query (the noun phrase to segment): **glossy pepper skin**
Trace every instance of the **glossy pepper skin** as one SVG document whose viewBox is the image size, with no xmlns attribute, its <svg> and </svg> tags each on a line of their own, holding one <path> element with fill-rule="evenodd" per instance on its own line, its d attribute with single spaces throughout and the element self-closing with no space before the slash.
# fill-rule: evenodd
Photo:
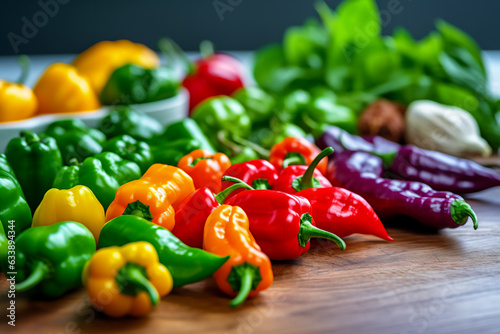
<svg viewBox="0 0 500 334">
<path fill-rule="evenodd" d="M 99 241 L 99 248 L 114 246 L 121 246 L 130 242 L 143 241 L 150 242 L 158 253 L 159 260 L 169 271 L 172 275 L 174 288 L 200 281 L 210 276 L 222 266 L 227 261 L 227 257 L 221 257 L 196 248 L 190 248 L 183 243 L 168 230 L 139 217 L 135 216 L 119 216 L 106 224 L 101 233 L 101 237 Z"/>
<path fill-rule="evenodd" d="M 22 69 L 21 75 L 19 79 L 16 83 L 0 80 L 0 123 L 4 122 L 8 122 L 26 119 L 32 116 L 36 113 L 38 106 L 38 101 L 32 90 L 24 84 L 28 74 L 28 67 L 29 61 L 26 56 L 21 56 L 19 59 Z"/>
<path fill-rule="evenodd" d="M 253 297 L 261 291 L 270 287 L 274 279 L 270 260 L 261 250 L 250 232 L 248 217 L 240 207 L 223 205 L 213 211 L 207 220 L 204 231 L 203 248 L 212 253 L 222 256 L 229 256 L 229 258 L 219 270 L 213 274 L 219 288 L 225 293 L 231 296 L 237 296 L 229 303 L 233 308 L 242 304 L 247 297 Z"/>
<path fill-rule="evenodd" d="M 427 150 L 422 149 L 412 145 L 404 145 L 396 153 L 381 156 L 388 167 L 388 171 L 408 181 L 416 181 L 424 183 L 437 190 L 449 191 L 462 194 L 476 192 L 500 185 L 500 174 L 492 169 L 484 167 L 470 160 L 451 156 L 440 152 Z"/>
<path fill-rule="evenodd" d="M 164 66 L 157 67 L 152 69 L 144 68 L 134 64 L 126 64 L 114 70 L 100 94 L 100 102 L 105 105 L 134 104 L 153 102 L 169 98 L 175 96 L 178 92 L 180 84 L 174 72 L 171 68 Z"/>
<path fill-rule="evenodd" d="M 471 207 L 459 196 L 450 192 L 436 191 L 425 184 L 418 182 L 387 179 L 383 177 L 383 163 L 381 158 L 365 152 L 344 151 L 336 156 L 330 164 L 327 176 L 333 184 L 341 186 L 362 196 L 382 219 L 398 215 L 407 215 L 424 224 L 437 228 L 455 228 L 465 224 L 470 216 L 474 224 L 474 228 L 477 229 L 477 218 Z"/>
<path fill-rule="evenodd" d="M 206 100 L 199 104 L 193 111 L 191 116 L 214 145 L 216 149 L 222 150 L 225 148 L 217 141 L 217 134 L 221 131 L 227 131 L 234 135 L 244 138 L 250 134 L 251 130 L 251 120 L 243 106 L 236 100 L 226 96 L 218 96 Z"/>
<path fill-rule="evenodd" d="M 269 162 L 274 165 L 278 172 L 284 168 L 292 164 L 310 165 L 314 159 L 321 151 L 318 147 L 308 141 L 304 138 L 296 137 L 288 137 L 276 144 L 271 148 L 270 153 Z M 318 163 L 316 168 L 322 173 L 325 174 L 327 166 L 328 160 L 329 159 L 325 158 Z"/>
<path fill-rule="evenodd" d="M 16 257 L 15 268 L 17 272 L 16 279 L 16 292 L 28 292 L 53 298 L 58 297 L 68 291 L 82 286 L 82 272 L 86 263 L 96 251 L 96 244 L 91 232 L 83 224 L 68 221 L 60 222 L 50 226 L 44 226 L 34 227 L 23 232 L 16 240 Z"/>
<path fill-rule="evenodd" d="M 96 94 L 99 95 L 102 89 L 115 69 L 126 64 L 135 64 L 145 68 L 154 68 L 160 65 L 160 60 L 158 56 L 155 52 L 144 45 L 125 40 L 119 40 L 115 41 L 102 41 L 92 46 L 78 55 L 72 63 L 82 75 L 86 77 Z"/>
<path fill-rule="evenodd" d="M 129 135 L 137 140 L 148 141 L 163 131 L 162 125 L 155 119 L 128 106 L 116 106 L 101 120 L 98 127 L 109 139 L 121 135 Z"/>
<path fill-rule="evenodd" d="M 50 137 L 41 137 L 30 132 L 21 132 L 20 137 L 13 138 L 8 144 L 5 153 L 6 157 L 20 184 L 26 199 L 33 213 L 42 199 L 46 191 L 50 189 L 55 178 L 58 172 L 62 167 L 62 157 L 54 138 Z"/>
<path fill-rule="evenodd" d="M 103 151 L 108 152 L 112 152 L 116 154 L 125 160 L 128 160 L 135 163 L 139 166 L 141 171 L 141 175 L 146 172 L 149 167 L 154 163 L 153 156 L 151 148 L 147 143 L 143 141 L 139 141 L 128 135 L 121 135 L 108 140 L 103 146 Z"/>
<path fill-rule="evenodd" d="M 200 144 L 197 140 L 189 139 L 180 139 L 173 141 L 154 145 L 151 147 L 154 163 L 166 164 L 167 165 L 177 166 L 181 158 L 193 151 L 201 148 Z"/>
<path fill-rule="evenodd" d="M 203 244 L 203 232 L 206 221 L 209 215 L 234 191 L 241 188 L 252 189 L 243 183 L 238 183 L 217 194 L 215 194 L 207 188 L 200 188 L 193 192 L 182 201 L 178 206 L 175 212 L 175 225 L 172 233 L 188 246 L 193 247 L 202 248 Z"/>
<path fill-rule="evenodd" d="M 322 173 L 316 170 L 317 164 L 325 157 L 332 153 L 333 153 L 333 148 L 329 147 L 321 151 L 314 159 L 309 166 L 299 165 L 291 165 L 285 168 L 278 174 L 278 178 L 273 184 L 273 189 L 279 191 L 285 192 L 290 194 L 294 194 L 299 191 L 310 188 L 331 187 L 331 183 L 324 177 Z"/>
<path fill-rule="evenodd" d="M 243 87 L 243 75 L 240 62 L 235 58 L 229 55 L 220 53 L 216 53 L 200 59 L 195 62 L 191 72 L 190 71 L 181 84 L 189 91 L 190 99 L 189 108 L 191 111 L 203 101 L 211 97 L 223 95 L 229 96 L 234 93 L 237 89 Z"/>
<path fill-rule="evenodd" d="M 141 241 L 127 244 L 121 247 L 109 247 L 98 250 L 92 257 L 85 268 L 82 279 L 90 300 L 94 307 L 110 317 L 121 317 L 126 315 L 137 316 L 143 316 L 150 312 L 163 296 L 167 295 L 172 290 L 173 282 L 172 277 L 166 267 L 160 263 L 156 249 L 149 243 Z M 104 301 L 102 297 L 104 293 L 107 297 Z"/>
<path fill-rule="evenodd" d="M 123 159 L 119 156 L 111 152 L 103 152 L 91 157 L 87 157 L 80 165 L 77 161 L 73 161 L 73 165 L 63 167 L 59 172 L 54 180 L 53 187 L 59 189 L 68 189 L 78 185 L 83 185 L 87 187 L 92 191 L 103 207 L 106 210 L 115 197 L 115 193 L 120 186 L 126 183 L 140 178 L 142 174 L 139 167 L 136 163 Z"/>
<path fill-rule="evenodd" d="M 23 231 L 31 226 L 32 217 L 30 208 L 25 198 L 20 185 L 13 171 L 4 154 L 0 154 L 0 186 L 1 190 L 0 195 L 0 220 L 3 224 L 2 228 L 9 232 L 9 220 L 14 220 L 13 227 L 14 236 L 17 237 Z"/>
<path fill-rule="evenodd" d="M 62 156 L 64 164 L 69 164 L 71 160 L 75 158 L 80 162 L 84 160 L 85 158 L 96 155 L 102 151 L 102 144 L 104 144 L 106 137 L 103 133 L 98 130 L 87 127 L 80 119 L 67 119 L 65 120 L 61 120 L 51 123 L 44 132 L 44 135 L 52 137 L 56 140 L 57 144 Z"/>
<path fill-rule="evenodd" d="M 79 73 L 75 67 L 71 65 L 62 63 L 54 63 L 48 67 L 39 79 L 34 88 L 33 91 L 37 98 L 38 102 L 38 113 L 41 114 L 94 111 L 100 108 L 100 104 L 96 95 L 87 79 Z"/>
<path fill-rule="evenodd" d="M 379 218 L 366 200 L 359 195 L 343 188 L 337 187 L 327 187 L 323 188 L 310 188 L 299 191 L 296 195 L 308 199 L 312 207 L 312 214 L 317 227 L 332 233 L 342 238 L 356 233 L 373 235 L 388 241 L 393 240 L 387 233 Z"/>
<path fill-rule="evenodd" d="M 198 149 L 186 155 L 180 159 L 177 166 L 191 176 L 193 180 L 195 188 L 197 189 L 205 187 L 216 193 L 221 190 L 221 179 L 224 173 L 231 165 L 229 158 L 224 154 L 219 152 L 211 155 L 211 153 L 202 149 Z"/>
<path fill-rule="evenodd" d="M 8 272 L 9 265 L 8 261 L 9 251 L 9 241 L 7 238 L 2 222 L 0 220 L 0 272 Z"/>
<path fill-rule="evenodd" d="M 179 140 L 193 140 L 198 142 L 199 147 L 210 152 L 215 153 L 216 151 L 210 141 L 195 120 L 191 118 L 185 118 L 185 119 L 169 124 L 165 129 L 163 133 L 153 139 L 153 146 L 158 146 L 163 147 L 163 145 L 171 144 L 176 143 L 181 141 Z M 191 151 L 187 151 L 184 155 L 190 152 Z"/>
<path fill-rule="evenodd" d="M 278 174 L 275 167 L 271 163 L 266 160 L 260 159 L 257 159 L 233 165 L 227 169 L 223 176 L 224 177 L 233 177 L 238 179 L 247 184 L 252 185 L 253 188 L 260 189 L 270 189 L 278 177 Z M 234 183 L 230 181 L 222 180 L 222 190 L 226 189 Z M 241 190 L 236 190 L 228 195 L 228 199 L 242 191 Z"/>
<path fill-rule="evenodd" d="M 104 209 L 90 189 L 84 186 L 79 185 L 68 189 L 61 190 L 53 188 L 46 193 L 42 201 L 34 213 L 33 218 L 32 227 L 41 226 L 49 226 L 62 221 L 73 221 L 81 223 L 91 231 L 97 243 L 101 229 L 105 223 Z"/>
<path fill-rule="evenodd" d="M 269 120 L 272 116 L 275 105 L 275 101 L 274 97 L 258 87 L 242 87 L 233 93 L 232 97 L 243 105 L 251 119 L 253 124 L 263 123 Z"/>
<path fill-rule="evenodd" d="M 335 235 L 317 228 L 310 214 L 312 210 L 311 205 L 305 198 L 276 191 L 268 190 L 253 190 L 242 192 L 228 199 L 225 204 L 241 207 L 248 217 L 250 222 L 250 231 L 266 255 L 273 260 L 287 260 L 294 259 L 307 252 L 310 246 L 309 238 L 316 237 L 326 238 L 335 242 L 341 249 L 345 249 L 345 243 Z"/>
</svg>

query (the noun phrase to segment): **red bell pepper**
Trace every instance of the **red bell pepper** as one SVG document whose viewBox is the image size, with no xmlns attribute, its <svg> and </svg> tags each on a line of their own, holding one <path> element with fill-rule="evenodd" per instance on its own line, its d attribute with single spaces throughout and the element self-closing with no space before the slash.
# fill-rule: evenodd
<svg viewBox="0 0 500 334">
<path fill-rule="evenodd" d="M 328 188 L 311 188 L 300 191 L 294 195 L 308 199 L 312 207 L 312 215 L 318 228 L 325 230 L 341 237 L 345 237 L 352 234 L 356 233 L 373 235 L 389 241 L 394 240 L 387 233 L 382 223 L 368 202 L 359 195 L 343 188 L 337 187 L 332 187 Z"/>
<path fill-rule="evenodd" d="M 310 246 L 310 238 L 316 237 L 328 239 L 334 241 L 341 250 L 345 250 L 345 243 L 337 236 L 329 232 L 317 228 L 310 214 L 312 210 L 311 205 L 307 199 L 278 191 L 268 190 L 253 190 L 242 192 L 228 199 L 225 204 L 242 207 L 249 219 L 251 232 L 257 242 L 261 246 L 262 250 L 270 259 L 277 260 L 294 259 L 307 252 Z M 229 176 L 222 179 L 236 182 L 242 182 Z"/>
<path fill-rule="evenodd" d="M 316 156 L 309 166 L 299 165 L 292 165 L 285 168 L 278 174 L 277 180 L 273 183 L 272 188 L 275 190 L 285 192 L 290 194 L 294 194 L 304 189 L 311 188 L 319 188 L 332 187 L 332 185 L 328 179 L 326 179 L 320 171 L 316 169 L 319 162 L 324 158 L 333 152 L 333 148 L 327 147 Z"/>
<path fill-rule="evenodd" d="M 175 223 L 174 228 L 171 232 L 179 239 L 190 247 L 202 248 L 203 236 L 205 223 L 208 217 L 218 206 L 224 202 L 228 194 L 235 190 L 242 188 L 253 189 L 244 183 L 237 183 L 217 194 L 212 193 L 208 188 L 200 188 L 193 192 L 182 201 L 177 207 L 175 215 Z"/>
<path fill-rule="evenodd" d="M 304 138 L 298 137 L 287 137 L 272 147 L 270 151 L 269 161 L 273 164 L 278 172 L 291 165 L 310 165 L 314 159 L 321 151 L 318 147 Z M 316 168 L 323 174 L 326 174 L 328 160 L 326 157 L 318 163 Z"/>
<path fill-rule="evenodd" d="M 226 170 L 223 176 L 237 178 L 257 189 L 271 189 L 271 186 L 279 176 L 274 166 L 268 161 L 261 159 L 256 159 L 233 165 Z M 235 183 L 222 180 L 222 187 L 223 190 Z M 228 198 L 237 194 L 243 190 L 236 190 L 229 195 Z"/>
</svg>

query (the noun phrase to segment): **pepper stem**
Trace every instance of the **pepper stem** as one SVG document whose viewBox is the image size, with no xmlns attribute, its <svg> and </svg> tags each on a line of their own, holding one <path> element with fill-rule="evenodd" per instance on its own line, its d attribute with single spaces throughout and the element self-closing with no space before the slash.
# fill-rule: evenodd
<svg viewBox="0 0 500 334">
<path fill-rule="evenodd" d="M 258 285 L 262 279 L 259 267 L 245 261 L 244 263 L 234 266 L 229 274 L 227 279 L 229 283 L 235 292 L 238 292 L 237 296 L 228 304 L 232 307 L 236 307 L 241 305 L 245 301 L 249 294 L 252 289 L 256 289 Z"/>
<path fill-rule="evenodd" d="M 222 181 L 228 181 L 233 182 L 239 184 L 243 184 L 247 186 L 253 190 L 255 190 L 252 187 L 242 180 L 235 177 L 229 176 L 223 176 L 222 179 Z"/>
<path fill-rule="evenodd" d="M 25 140 L 28 145 L 38 141 L 40 140 L 38 135 L 34 133 L 27 131 L 21 131 L 20 134 Z"/>
<path fill-rule="evenodd" d="M 298 239 L 300 247 L 305 247 L 311 238 L 321 238 L 330 240 L 334 242 L 338 245 L 341 250 L 345 250 L 346 246 L 344 241 L 341 238 L 334 234 L 323 230 L 316 227 L 312 224 L 312 216 L 308 213 L 304 213 L 301 217 L 301 221 L 300 230 L 298 234 Z"/>
<path fill-rule="evenodd" d="M 179 60 L 185 66 L 187 74 L 191 74 L 195 72 L 195 67 L 193 63 L 189 60 L 184 52 L 181 47 L 170 38 L 162 38 L 158 43 L 158 47 L 167 59 L 174 59 Z"/>
<path fill-rule="evenodd" d="M 48 277 L 50 272 L 50 269 L 48 265 L 42 261 L 36 261 L 29 276 L 25 280 L 20 283 L 16 283 L 16 291 L 23 292 L 27 291 L 33 288 Z"/>
<path fill-rule="evenodd" d="M 307 165 L 307 164 L 303 155 L 297 152 L 291 152 L 287 153 L 283 161 L 283 169 L 288 167 L 292 165 Z"/>
<path fill-rule="evenodd" d="M 150 207 L 146 205 L 138 200 L 136 201 L 128 204 L 124 211 L 122 215 L 132 215 L 140 217 L 145 219 L 149 221 L 153 221 L 153 216 L 150 210 Z"/>
<path fill-rule="evenodd" d="M 254 190 L 254 188 L 245 183 L 243 183 L 239 182 L 232 185 L 220 192 L 214 196 L 217 201 L 219 204 L 223 204 L 226 198 L 235 190 L 239 189 Z"/>
<path fill-rule="evenodd" d="M 23 84 L 25 83 L 29 73 L 30 65 L 30 60 L 28 56 L 26 55 L 22 55 L 18 57 L 18 62 L 21 68 L 21 74 L 18 80 L 17 81 L 18 84 Z"/>
<path fill-rule="evenodd" d="M 195 159 L 188 165 L 191 166 L 196 166 L 196 165 L 199 161 L 206 160 L 210 160 L 214 158 L 212 157 L 200 157 Z"/>
<path fill-rule="evenodd" d="M 250 147 L 252 149 L 263 158 L 265 159 L 269 159 L 270 153 L 270 151 L 255 143 L 235 135 L 233 135 L 233 140 L 239 144 L 242 145 Z"/>
<path fill-rule="evenodd" d="M 259 178 L 258 179 L 254 179 L 252 182 L 252 187 L 255 189 L 265 190 L 269 190 L 272 189 L 272 188 L 268 180 L 267 179 Z"/>
<path fill-rule="evenodd" d="M 132 295 L 136 295 L 142 291 L 146 292 L 150 298 L 152 305 L 156 305 L 160 298 L 157 289 L 153 285 L 148 279 L 144 269 L 140 266 L 136 264 L 132 263 L 128 263 L 122 267 L 115 278 L 120 289 L 124 294 Z"/>
<path fill-rule="evenodd" d="M 225 147 L 230 150 L 232 155 L 236 155 L 242 152 L 242 148 L 231 141 L 227 138 L 227 132 L 225 131 L 219 131 L 217 134 L 217 140 Z"/>
<path fill-rule="evenodd" d="M 314 183 L 314 172 L 319 162 L 325 157 L 333 153 L 334 149 L 331 147 L 327 147 L 317 155 L 308 167 L 305 172 L 302 176 L 296 179 L 299 179 L 298 184 L 294 185 L 294 189 L 298 191 L 305 189 L 312 188 L 316 188 L 318 183 L 317 180 Z"/>
<path fill-rule="evenodd" d="M 203 58 L 206 58 L 214 54 L 214 45 L 211 41 L 207 40 L 203 40 L 200 44 L 200 52 Z"/>
<path fill-rule="evenodd" d="M 475 213 L 468 203 L 460 199 L 456 199 L 458 200 L 453 201 L 450 207 L 450 213 L 453 220 L 459 225 L 464 225 L 467 221 L 469 216 L 472 220 L 475 231 L 478 227 L 478 222 L 477 217 Z"/>
</svg>

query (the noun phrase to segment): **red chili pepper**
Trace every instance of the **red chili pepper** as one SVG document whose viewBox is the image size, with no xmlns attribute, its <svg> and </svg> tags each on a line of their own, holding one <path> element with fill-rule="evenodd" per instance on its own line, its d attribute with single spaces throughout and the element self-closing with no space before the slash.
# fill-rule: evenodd
<svg viewBox="0 0 500 334">
<path fill-rule="evenodd" d="M 233 177 L 239 179 L 257 189 L 270 189 L 278 177 L 278 174 L 274 166 L 268 161 L 261 159 L 257 159 L 233 165 L 227 169 L 223 176 Z M 233 184 L 233 182 L 222 180 L 222 190 L 227 188 Z M 229 195 L 228 198 L 232 197 L 243 190 L 236 190 Z"/>
<path fill-rule="evenodd" d="M 232 192 L 240 188 L 253 189 L 244 183 L 237 183 L 217 194 L 215 194 L 207 188 L 201 188 L 193 192 L 180 203 L 176 210 L 175 217 L 175 224 L 174 228 L 171 232 L 179 239 L 190 247 L 202 248 L 204 228 L 207 218 L 219 205 L 223 203 L 227 196 Z"/>
<path fill-rule="evenodd" d="M 316 156 L 309 166 L 299 165 L 292 165 L 285 168 L 280 172 L 277 179 L 272 186 L 274 190 L 285 192 L 290 194 L 294 194 L 304 189 L 313 188 L 318 188 L 333 187 L 329 180 L 324 177 L 322 173 L 316 169 L 319 162 L 324 158 L 333 152 L 333 148 L 327 147 Z"/>
<path fill-rule="evenodd" d="M 227 200 L 225 204 L 241 207 L 248 216 L 250 223 L 250 230 L 255 239 L 270 259 L 279 260 L 293 259 L 307 252 L 310 246 L 309 239 L 315 237 L 328 239 L 334 241 L 341 250 L 345 250 L 345 243 L 336 235 L 317 228 L 310 214 L 312 210 L 311 205 L 308 200 L 302 197 L 271 190 L 253 190 L 241 192 Z M 243 181 L 230 177 L 224 177 L 223 180 L 238 182 Z"/>
<path fill-rule="evenodd" d="M 275 167 L 277 171 L 278 171 L 291 165 L 310 165 L 314 159 L 321 151 L 318 147 L 304 138 L 298 137 L 287 137 L 280 142 L 271 147 L 269 160 Z M 316 168 L 323 174 L 325 174 L 327 169 L 328 159 L 324 157 L 318 164 Z"/>
<path fill-rule="evenodd" d="M 325 230 L 341 237 L 345 237 L 352 234 L 356 233 L 373 235 L 389 241 L 394 240 L 387 233 L 382 223 L 368 202 L 359 195 L 343 188 L 337 187 L 331 187 L 327 188 L 315 188 L 305 189 L 295 194 L 308 199 L 312 207 L 312 215 L 318 228 Z"/>
</svg>

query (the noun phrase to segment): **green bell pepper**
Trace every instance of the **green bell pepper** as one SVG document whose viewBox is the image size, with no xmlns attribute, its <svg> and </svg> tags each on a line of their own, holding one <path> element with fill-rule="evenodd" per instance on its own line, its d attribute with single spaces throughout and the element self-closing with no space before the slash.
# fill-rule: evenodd
<svg viewBox="0 0 500 334">
<path fill-rule="evenodd" d="M 217 134 L 221 131 L 227 131 L 234 135 L 244 138 L 248 137 L 251 131 L 251 120 L 245 109 L 237 100 L 224 96 L 220 96 L 207 99 L 202 102 L 193 110 L 191 117 L 195 120 L 202 130 L 209 138 L 212 143 L 218 150 L 222 150 L 223 146 L 217 141 Z"/>
<path fill-rule="evenodd" d="M 170 165 L 177 166 L 179 160 L 184 156 L 188 154 L 197 149 L 202 148 L 200 142 L 196 140 L 190 139 L 181 139 L 166 143 L 160 145 L 152 146 L 151 150 L 152 152 L 154 163 L 158 163 Z"/>
<path fill-rule="evenodd" d="M 100 94 L 100 100 L 103 105 L 134 104 L 152 102 L 169 98 L 176 95 L 179 91 L 180 83 L 172 69 L 168 67 L 164 66 L 151 69 L 146 69 L 134 64 L 126 64 L 116 69 L 112 74 Z"/>
<path fill-rule="evenodd" d="M 103 145 L 103 151 L 112 152 L 118 155 L 122 158 L 136 163 L 140 168 L 143 175 L 154 162 L 150 146 L 145 142 L 137 140 L 130 136 L 126 135 L 122 135 L 110 139 L 107 143 Z"/>
<path fill-rule="evenodd" d="M 201 249 L 189 247 L 176 238 L 170 231 L 162 227 L 152 223 L 140 217 L 129 215 L 123 215 L 110 220 L 101 231 L 98 244 L 99 248 L 114 246 L 121 246 L 128 243 L 139 241 L 145 241 L 151 243 L 157 250 L 160 262 L 167 267 L 173 278 L 174 287 L 179 287 L 188 284 L 200 281 L 210 276 L 215 272 L 227 261 L 228 257 L 221 257 L 207 252 Z"/>
<path fill-rule="evenodd" d="M 152 146 L 161 146 L 169 142 L 180 140 L 194 140 L 199 143 L 199 147 L 212 153 L 215 153 L 216 151 L 209 140 L 205 134 L 200 128 L 196 121 L 191 118 L 185 118 L 185 119 L 172 123 L 167 126 L 162 134 L 156 137 L 152 141 Z"/>
<path fill-rule="evenodd" d="M 0 154 L 0 186 L 1 190 L 0 195 L 0 219 L 3 223 L 2 230 L 5 229 L 5 231 L 14 230 L 14 237 L 18 236 L 23 231 L 31 226 L 32 220 L 31 210 L 26 200 L 21 187 L 15 175 L 4 154 Z M 9 221 L 15 221 L 10 225 Z"/>
<path fill-rule="evenodd" d="M 74 222 L 62 222 L 47 226 L 33 227 L 23 232 L 16 240 L 15 268 L 16 292 L 29 292 L 50 297 L 58 297 L 70 290 L 82 286 L 82 273 L 86 263 L 94 253 L 96 249 L 95 239 L 90 231 L 82 224 Z"/>
<path fill-rule="evenodd" d="M 288 122 L 295 121 L 299 115 L 306 111 L 311 101 L 311 96 L 308 92 L 304 90 L 299 89 L 291 92 L 286 95 L 281 99 L 279 104 L 281 112 L 280 117 L 283 121 Z"/>
<path fill-rule="evenodd" d="M 80 165 L 75 159 L 73 165 L 63 167 L 59 172 L 54 180 L 53 187 L 59 189 L 69 189 L 77 185 L 83 185 L 87 187 L 91 190 L 102 205 L 105 211 L 114 199 L 117 189 L 122 185 L 133 180 L 139 179 L 142 175 L 139 166 L 135 163 L 131 161 L 123 159 L 115 153 L 109 152 L 103 152 L 92 157 L 86 158 Z"/>
<path fill-rule="evenodd" d="M 257 87 L 242 87 L 235 92 L 232 97 L 243 105 L 251 119 L 254 126 L 270 120 L 273 115 L 273 111 L 275 106 L 275 101 L 274 97 L 270 95 L 263 90 Z"/>
<path fill-rule="evenodd" d="M 129 106 L 117 106 L 112 109 L 107 116 L 104 117 L 100 122 L 98 128 L 109 138 L 110 138 L 125 134 L 135 138 L 135 139 L 148 142 L 153 137 L 160 134 L 163 130 L 163 126 L 155 119 L 143 113 L 133 109 Z"/>
<path fill-rule="evenodd" d="M 8 144 L 5 153 L 6 157 L 14 172 L 32 212 L 37 208 L 47 190 L 51 188 L 56 175 L 62 166 L 62 161 L 61 154 L 54 138 L 45 136 L 41 137 L 30 132 L 21 132 L 21 137 L 13 138 Z"/>
<path fill-rule="evenodd" d="M 98 130 L 87 127 L 80 119 L 68 119 L 66 120 L 61 120 L 51 123 L 44 132 L 44 134 L 55 139 L 56 141 L 62 156 L 64 164 L 68 164 L 74 158 L 81 161 L 90 156 L 100 153 L 103 150 L 101 145 L 105 142 L 106 138 L 104 134 Z"/>
</svg>

